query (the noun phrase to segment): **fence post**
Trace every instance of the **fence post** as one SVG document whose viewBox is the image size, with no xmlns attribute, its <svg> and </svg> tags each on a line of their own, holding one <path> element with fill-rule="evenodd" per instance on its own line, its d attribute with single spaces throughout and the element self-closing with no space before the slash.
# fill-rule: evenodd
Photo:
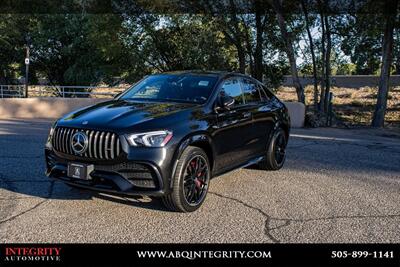
<svg viewBox="0 0 400 267">
<path fill-rule="evenodd" d="M 2 99 L 3 97 L 3 85 L 0 85 L 0 93 Z"/>
<path fill-rule="evenodd" d="M 65 98 L 65 94 L 64 87 L 61 87 L 62 91 L 62 97 Z"/>
</svg>

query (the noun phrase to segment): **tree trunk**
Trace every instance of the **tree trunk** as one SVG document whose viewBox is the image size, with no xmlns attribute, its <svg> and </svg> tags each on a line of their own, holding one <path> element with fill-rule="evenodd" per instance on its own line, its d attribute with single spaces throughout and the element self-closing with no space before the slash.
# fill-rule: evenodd
<svg viewBox="0 0 400 267">
<path fill-rule="evenodd" d="M 319 0 L 318 2 L 320 10 L 321 31 L 321 56 L 322 60 L 321 69 L 322 67 L 321 74 L 321 90 L 320 95 L 319 110 L 323 112 L 325 109 L 324 105 L 325 103 L 325 72 L 325 60 L 326 56 L 325 45 L 325 29 L 324 16 L 321 2 Z"/>
<path fill-rule="evenodd" d="M 246 50 L 243 44 L 243 39 L 241 31 L 239 26 L 239 22 L 237 16 L 237 12 L 234 0 L 230 0 L 229 13 L 232 21 L 228 24 L 223 18 L 221 21 L 222 31 L 225 36 L 229 41 L 229 42 L 235 46 L 238 54 L 239 68 L 238 72 L 245 74 L 246 64 Z"/>
<path fill-rule="evenodd" d="M 235 46 L 238 54 L 239 68 L 239 72 L 245 74 L 246 63 L 245 56 L 245 50 L 242 45 L 240 36 L 237 36 L 239 35 L 234 33 L 234 31 L 231 35 L 228 31 L 228 29 L 223 29 L 222 31 L 225 36 L 229 41 L 229 42 Z"/>
<path fill-rule="evenodd" d="M 400 18 L 397 23 L 399 25 L 396 30 L 395 28 L 396 35 L 395 33 L 397 43 L 396 46 L 397 46 L 397 50 L 394 50 L 397 52 L 394 52 L 396 56 L 395 68 L 396 68 L 395 74 L 398 75 L 400 75 Z"/>
<path fill-rule="evenodd" d="M 400 75 L 400 55 L 397 55 L 396 68 L 396 72 L 394 72 L 398 75 Z"/>
<path fill-rule="evenodd" d="M 304 0 L 302 0 L 301 3 L 303 11 L 305 18 L 306 28 L 310 46 L 310 50 L 312 59 L 313 75 L 314 93 L 314 110 L 317 111 L 318 109 L 318 84 L 317 71 L 316 60 L 315 55 L 313 38 L 312 37 L 309 22 L 308 11 Z"/>
<path fill-rule="evenodd" d="M 245 60 L 245 53 L 241 46 L 238 46 L 236 47 L 238 52 L 239 68 L 239 72 L 245 74 L 246 63 Z"/>
<path fill-rule="evenodd" d="M 305 103 L 304 91 L 299 79 L 295 56 L 292 39 L 286 28 L 286 23 L 283 14 L 283 8 L 279 0 L 272 0 L 272 2 L 270 1 L 275 12 L 277 17 L 279 27 L 281 32 L 282 38 L 285 44 L 285 48 L 289 61 L 293 82 L 293 84 L 296 89 L 297 97 L 299 102 Z"/>
<path fill-rule="evenodd" d="M 328 15 L 325 15 L 324 20 L 325 18 L 325 29 L 327 45 L 326 48 L 325 63 L 325 89 L 324 108 L 324 112 L 327 113 L 328 112 L 329 104 L 330 85 L 331 85 L 330 81 L 331 75 L 331 61 L 330 63 L 331 57 L 331 50 L 332 46 L 331 39 L 331 34 Z"/>
<path fill-rule="evenodd" d="M 389 14 L 386 14 L 386 18 L 384 34 L 382 48 L 382 58 L 381 71 L 378 91 L 377 102 L 373 116 L 372 123 L 372 127 L 384 127 L 384 119 L 386 111 L 387 105 L 387 100 L 389 88 L 390 67 L 392 62 L 393 36 L 394 26 L 396 18 L 398 5 L 398 0 L 391 0 L 387 5 L 388 11 L 389 9 Z"/>
<path fill-rule="evenodd" d="M 246 25 L 244 21 L 243 20 L 243 24 L 245 27 L 245 40 L 247 51 L 247 53 L 249 57 L 249 61 L 250 73 L 252 77 L 255 77 L 255 74 L 254 67 L 252 46 L 250 38 L 249 30 L 250 30 Z"/>
<path fill-rule="evenodd" d="M 258 8 L 257 7 L 255 16 L 256 22 L 256 45 L 254 57 L 255 68 L 254 73 L 256 79 L 262 81 L 263 69 L 263 53 L 262 49 L 263 37 L 262 38 L 263 33 L 263 29 L 262 27 L 260 9 Z"/>
</svg>

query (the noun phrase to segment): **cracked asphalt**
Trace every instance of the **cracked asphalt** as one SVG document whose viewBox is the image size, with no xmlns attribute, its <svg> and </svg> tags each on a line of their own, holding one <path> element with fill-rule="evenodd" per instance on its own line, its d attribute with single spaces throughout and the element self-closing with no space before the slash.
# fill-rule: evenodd
<svg viewBox="0 0 400 267">
<path fill-rule="evenodd" d="M 384 131 L 363 129 L 347 130 L 321 128 L 315 129 L 293 129 L 291 136 L 284 168 L 276 172 L 267 172 L 253 168 L 240 169 L 211 180 L 209 195 L 201 209 L 194 213 L 184 214 L 166 211 L 159 201 L 146 198 L 119 198 L 70 188 L 62 183 L 49 180 L 44 174 L 43 148 L 51 121 L 0 120 L 0 242 L 201 242 L 262 242 L 269 243 L 288 242 L 292 243 L 303 242 L 400 242 L 400 139 Z"/>
</svg>

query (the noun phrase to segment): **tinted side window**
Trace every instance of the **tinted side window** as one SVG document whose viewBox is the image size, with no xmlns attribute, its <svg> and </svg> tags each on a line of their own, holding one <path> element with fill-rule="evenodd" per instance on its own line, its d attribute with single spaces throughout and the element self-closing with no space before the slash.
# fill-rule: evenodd
<svg viewBox="0 0 400 267">
<path fill-rule="evenodd" d="M 243 100 L 241 88 L 239 81 L 236 79 L 229 79 L 225 81 L 224 80 L 220 93 L 222 95 L 227 95 L 232 97 L 235 101 L 235 105 L 238 105 L 243 104 Z"/>
<path fill-rule="evenodd" d="M 243 79 L 243 90 L 244 96 L 246 103 L 255 103 L 260 102 L 260 93 L 259 93 L 257 84 L 249 80 L 245 79 Z"/>
<path fill-rule="evenodd" d="M 260 85 L 260 90 L 263 95 L 266 95 L 267 99 L 265 100 L 269 100 L 273 98 L 274 96 L 274 94 L 263 85 L 261 87 Z"/>
</svg>

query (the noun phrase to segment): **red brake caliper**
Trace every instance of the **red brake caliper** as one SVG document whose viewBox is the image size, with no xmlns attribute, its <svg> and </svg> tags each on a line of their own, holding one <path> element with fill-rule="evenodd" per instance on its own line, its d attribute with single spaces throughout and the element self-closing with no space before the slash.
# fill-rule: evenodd
<svg viewBox="0 0 400 267">
<path fill-rule="evenodd" d="M 195 180 L 196 187 L 200 189 L 203 184 L 204 186 L 204 181 L 201 179 L 198 178 L 201 177 L 203 174 L 203 172 L 199 172 L 197 175 L 196 179 Z"/>
<path fill-rule="evenodd" d="M 197 178 L 196 178 L 194 182 L 195 182 L 196 187 L 200 189 L 203 183 L 203 181 Z"/>
<path fill-rule="evenodd" d="M 201 180 L 197 178 L 201 177 L 202 173 L 203 172 L 198 172 L 200 173 L 197 173 L 195 178 L 194 181 L 196 187 L 200 189 L 204 182 Z M 195 165 L 197 164 L 196 161 L 193 161 L 191 162 L 192 168 L 196 169 L 197 166 Z"/>
</svg>

